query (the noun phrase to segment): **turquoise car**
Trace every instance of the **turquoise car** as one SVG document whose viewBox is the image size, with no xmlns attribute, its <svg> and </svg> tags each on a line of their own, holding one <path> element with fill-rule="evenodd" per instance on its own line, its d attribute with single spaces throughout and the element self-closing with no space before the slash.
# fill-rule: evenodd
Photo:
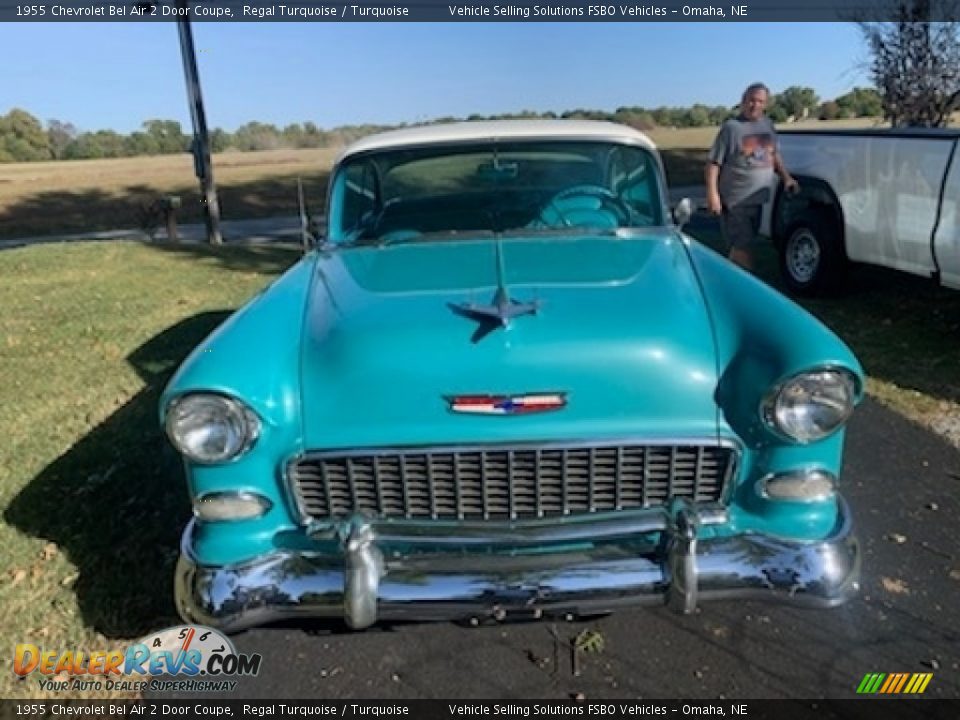
<svg viewBox="0 0 960 720">
<path fill-rule="evenodd" d="M 861 555 L 838 483 L 845 424 L 864 391 L 864 376 L 855 356 L 831 331 L 790 301 L 681 232 L 690 204 L 669 207 L 662 164 L 654 145 L 640 132 L 616 124 L 568 121 L 507 121 L 412 128 L 369 137 L 345 149 L 332 170 L 323 237 L 297 264 L 210 335 L 180 367 L 161 398 L 161 423 L 182 457 L 194 516 L 184 531 L 174 590 L 182 618 L 229 632 L 279 620 L 334 617 L 357 629 L 395 619 L 481 621 L 604 613 L 626 606 L 665 603 L 687 614 L 705 599 L 757 598 L 817 607 L 837 606 L 857 592 Z"/>
</svg>

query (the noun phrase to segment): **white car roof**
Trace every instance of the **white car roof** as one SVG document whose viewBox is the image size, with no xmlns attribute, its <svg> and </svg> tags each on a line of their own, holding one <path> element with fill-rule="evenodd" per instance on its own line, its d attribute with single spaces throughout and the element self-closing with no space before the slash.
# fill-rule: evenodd
<svg viewBox="0 0 960 720">
<path fill-rule="evenodd" d="M 628 126 L 609 122 L 555 119 L 551 120 L 508 120 L 465 122 L 419 126 L 390 131 L 365 137 L 349 145 L 337 158 L 338 163 L 352 155 L 369 151 L 410 146 L 420 146 L 438 143 L 501 140 L 552 139 L 610 141 L 640 145 L 650 150 L 655 150 L 655 146 L 645 134 Z"/>
</svg>

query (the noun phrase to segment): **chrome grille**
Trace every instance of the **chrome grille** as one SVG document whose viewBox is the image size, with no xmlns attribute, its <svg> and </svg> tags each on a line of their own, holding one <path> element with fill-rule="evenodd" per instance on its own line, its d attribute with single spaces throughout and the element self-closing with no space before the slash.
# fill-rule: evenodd
<svg viewBox="0 0 960 720">
<path fill-rule="evenodd" d="M 675 496 L 699 503 L 718 502 L 734 468 L 736 453 L 729 445 L 665 445 L 555 446 L 400 449 L 375 451 L 312 453 L 289 464 L 288 479 L 303 515 L 314 519 L 341 518 L 359 512 L 381 518 L 422 518 L 464 520 L 523 519 L 660 506 Z"/>
</svg>

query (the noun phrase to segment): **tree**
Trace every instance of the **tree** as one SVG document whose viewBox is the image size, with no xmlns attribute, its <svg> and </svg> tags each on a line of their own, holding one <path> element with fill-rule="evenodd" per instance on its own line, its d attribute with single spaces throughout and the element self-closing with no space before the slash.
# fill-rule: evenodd
<svg viewBox="0 0 960 720">
<path fill-rule="evenodd" d="M 943 8 L 933 9 L 931 0 L 898 0 L 895 22 L 862 22 L 858 24 L 871 58 L 866 65 L 882 99 L 883 113 L 893 126 L 941 127 L 947 123 L 952 112 L 960 107 L 960 21 L 934 21 L 951 13 Z"/>
<path fill-rule="evenodd" d="M 52 155 L 54 159 L 63 159 L 67 147 L 77 135 L 77 129 L 70 123 L 60 121 L 56 119 L 49 119 L 47 125 L 47 132 L 48 140 Z"/>
<path fill-rule="evenodd" d="M 772 95 L 769 99 L 766 110 L 767 116 L 775 123 L 783 123 L 787 121 L 789 116 L 788 112 L 781 102 L 779 95 Z"/>
<path fill-rule="evenodd" d="M 17 161 L 49 160 L 52 156 L 50 141 L 39 120 L 29 113 L 21 109 L 14 108 L 6 116 L 0 116 L 0 158 Z"/>
<path fill-rule="evenodd" d="M 158 140 L 154 135 L 143 132 L 135 131 L 125 139 L 126 153 L 132 156 L 151 155 L 156 155 L 161 153 L 161 149 Z"/>
<path fill-rule="evenodd" d="M 702 127 L 710 124 L 710 110 L 707 106 L 700 104 L 696 104 L 685 112 L 686 118 L 686 124 L 692 127 Z"/>
<path fill-rule="evenodd" d="M 253 121 L 245 124 L 236 130 L 233 136 L 233 144 L 237 149 L 246 151 L 253 150 L 266 150 L 275 149 L 281 146 L 281 133 L 274 125 Z"/>
<path fill-rule="evenodd" d="M 668 127 L 680 125 L 679 113 L 673 108 L 661 106 L 652 111 L 652 116 L 657 125 L 663 127 Z"/>
<path fill-rule="evenodd" d="M 219 127 L 214 129 L 209 133 L 210 148 L 212 153 L 219 153 L 224 151 L 232 145 L 232 136 L 226 131 Z"/>
<path fill-rule="evenodd" d="M 796 119 L 801 119 L 805 117 L 817 107 L 819 99 L 812 87 L 791 86 L 776 96 L 778 105 L 782 107 L 788 116 L 792 116 Z"/>
<path fill-rule="evenodd" d="M 645 111 L 641 108 L 620 108 L 614 113 L 613 120 L 618 123 L 629 126 L 642 131 L 649 131 L 657 126 L 651 114 Z"/>
<path fill-rule="evenodd" d="M 710 111 L 710 125 L 721 125 L 726 119 L 735 115 L 735 110 L 724 106 L 715 106 Z"/>
<path fill-rule="evenodd" d="M 159 119 L 151 119 L 142 124 L 145 133 L 152 138 L 156 145 L 160 154 L 174 154 L 188 151 L 190 144 L 189 138 L 184 134 L 179 121 Z"/>
<path fill-rule="evenodd" d="M 128 155 L 130 151 L 125 137 L 113 131 L 107 130 L 101 130 L 94 133 L 88 132 L 80 133 L 65 149 L 64 155 L 65 159 L 90 159 L 122 157 Z"/>
<path fill-rule="evenodd" d="M 839 110 L 837 117 L 878 117 L 883 115 L 883 100 L 878 92 L 872 88 L 862 88 L 858 87 L 835 99 Z"/>
<path fill-rule="evenodd" d="M 839 116 L 840 108 L 836 101 L 827 101 L 822 104 L 819 110 L 818 117 L 822 120 L 834 120 Z"/>
</svg>

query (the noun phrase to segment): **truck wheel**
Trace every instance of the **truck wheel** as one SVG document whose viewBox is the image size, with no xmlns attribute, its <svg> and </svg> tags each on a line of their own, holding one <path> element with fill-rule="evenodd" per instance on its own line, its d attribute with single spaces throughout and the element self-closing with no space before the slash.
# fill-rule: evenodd
<svg viewBox="0 0 960 720">
<path fill-rule="evenodd" d="M 784 241 L 780 245 L 780 271 L 785 283 L 790 290 L 799 294 L 809 295 L 828 294 L 839 289 L 844 278 L 848 263 L 836 223 L 824 212 L 819 212 L 797 220 L 786 229 Z"/>
</svg>

